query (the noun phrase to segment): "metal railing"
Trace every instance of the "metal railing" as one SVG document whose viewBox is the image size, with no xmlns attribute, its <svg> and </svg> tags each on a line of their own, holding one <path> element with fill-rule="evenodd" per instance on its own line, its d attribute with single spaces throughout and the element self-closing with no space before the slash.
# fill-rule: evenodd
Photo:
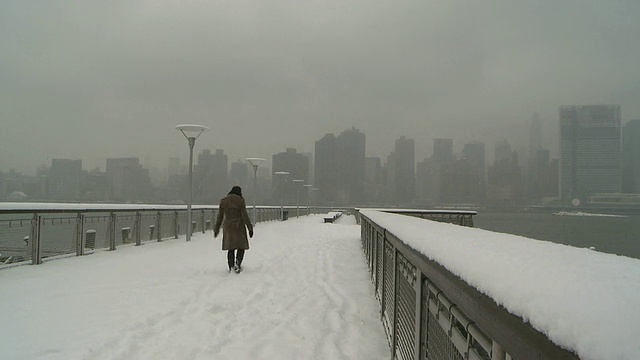
<svg viewBox="0 0 640 360">
<path fill-rule="evenodd" d="M 158 208 L 144 207 L 138 208 L 125 207 L 102 209 L 36 209 L 0 210 L 0 269 L 17 265 L 32 264 L 40 264 L 44 261 L 61 257 L 85 255 L 97 250 L 115 250 L 119 246 L 130 244 L 140 245 L 149 241 L 159 241 L 184 235 L 187 228 L 187 210 L 183 207 L 178 208 L 166 207 Z M 213 228 L 217 207 L 203 207 L 192 208 L 192 232 L 205 232 Z M 279 207 L 261 207 L 256 209 L 256 222 L 278 220 Z"/>
<path fill-rule="evenodd" d="M 361 225 L 361 238 L 364 252 L 375 288 L 375 295 L 381 305 L 381 317 L 391 349 L 393 359 L 434 359 L 438 360 L 459 359 L 487 360 L 526 359 L 579 359 L 576 355 L 559 347 L 520 318 L 512 314 L 437 263 L 406 245 L 403 241 L 361 213 L 358 217 Z M 464 218 L 473 216 L 475 212 L 464 214 L 452 210 L 449 222 L 470 226 L 473 222 Z M 439 211 L 438 222 L 447 218 Z M 429 218 L 426 211 L 421 217 Z"/>
</svg>

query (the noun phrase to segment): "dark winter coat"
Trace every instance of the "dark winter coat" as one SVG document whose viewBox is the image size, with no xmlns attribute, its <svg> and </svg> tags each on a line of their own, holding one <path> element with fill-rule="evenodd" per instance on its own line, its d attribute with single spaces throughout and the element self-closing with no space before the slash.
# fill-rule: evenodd
<svg viewBox="0 0 640 360">
<path fill-rule="evenodd" d="M 247 212 L 244 198 L 235 194 L 230 193 L 225 198 L 221 199 L 217 219 L 214 228 L 214 234 L 218 233 L 221 226 L 223 231 L 222 250 L 249 249 L 249 244 L 247 234 L 247 230 L 252 232 L 253 228 Z"/>
</svg>

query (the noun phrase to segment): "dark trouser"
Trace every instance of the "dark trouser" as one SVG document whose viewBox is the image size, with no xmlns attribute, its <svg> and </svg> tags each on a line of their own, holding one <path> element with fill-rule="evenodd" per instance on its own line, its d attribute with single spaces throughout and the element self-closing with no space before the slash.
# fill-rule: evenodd
<svg viewBox="0 0 640 360">
<path fill-rule="evenodd" d="M 227 259 L 228 257 L 228 264 L 230 269 L 234 267 L 234 260 L 236 265 L 240 266 L 243 260 L 244 255 L 245 251 L 244 249 L 237 249 L 237 257 L 235 254 L 235 250 L 228 250 Z"/>
</svg>

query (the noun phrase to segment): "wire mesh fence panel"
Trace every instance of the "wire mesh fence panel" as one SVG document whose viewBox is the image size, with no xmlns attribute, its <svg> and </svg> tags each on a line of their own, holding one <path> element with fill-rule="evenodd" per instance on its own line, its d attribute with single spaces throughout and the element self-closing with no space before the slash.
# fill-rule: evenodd
<svg viewBox="0 0 640 360">
<path fill-rule="evenodd" d="M 428 357 L 428 338 L 429 334 L 428 331 L 430 316 L 429 318 L 428 299 L 429 294 L 428 287 L 428 280 L 424 278 L 421 285 L 423 289 L 420 307 L 421 307 L 421 311 L 420 328 L 421 332 L 420 337 L 420 360 L 433 359 Z"/>
<path fill-rule="evenodd" d="M 416 267 L 400 254 L 397 254 L 397 275 L 396 279 L 397 283 L 396 304 L 397 317 L 396 330 L 396 355 L 398 359 L 413 359 L 415 348 L 415 322 L 416 292 L 414 286 L 416 282 Z"/>
<path fill-rule="evenodd" d="M 175 230 L 175 212 L 159 212 L 160 226 L 160 238 L 163 239 L 174 238 Z"/>
<path fill-rule="evenodd" d="M 43 216 L 40 231 L 40 250 L 42 258 L 72 253 L 76 253 L 76 231 L 77 217 L 61 216 L 54 216 Z"/>
<path fill-rule="evenodd" d="M 382 295 L 382 288 L 384 284 L 383 279 L 384 281 L 383 274 L 384 269 L 383 267 L 384 261 L 383 263 L 384 253 L 384 239 L 383 234 L 377 232 L 376 240 L 375 251 L 377 259 L 376 264 L 376 271 L 377 273 L 376 278 L 378 286 L 377 291 L 377 297 L 383 302 Z"/>
<path fill-rule="evenodd" d="M 107 213 L 103 215 L 95 215 L 85 216 L 84 227 L 84 233 L 85 251 L 92 248 L 92 250 L 109 248 L 109 233 L 110 217 Z"/>
<path fill-rule="evenodd" d="M 424 359 L 433 360 L 463 360 L 464 358 L 460 352 L 456 349 L 454 344 L 450 339 L 447 333 L 439 324 L 434 315 L 430 312 L 428 312 L 428 323 L 427 355 Z"/>
<path fill-rule="evenodd" d="M 23 261 L 31 260 L 31 251 L 29 237 L 30 239 L 32 224 L 32 217 L 10 217 L 4 216 L 0 221 L 0 266 Z"/>
<path fill-rule="evenodd" d="M 383 319 L 389 335 L 393 334 L 393 322 L 395 309 L 394 308 L 394 285 L 393 281 L 394 275 L 394 249 L 390 242 L 385 240 L 384 245 L 384 250 L 383 275 L 382 280 L 384 288 L 383 292 L 384 296 L 383 300 L 384 310 Z"/>
<path fill-rule="evenodd" d="M 186 211 L 180 211 L 182 212 L 178 212 L 178 222 L 177 220 L 178 226 L 178 233 L 179 235 L 186 234 L 187 230 L 187 215 Z"/>
<path fill-rule="evenodd" d="M 157 216 L 155 213 L 142 213 L 140 217 L 140 232 L 141 242 L 155 241 L 157 238 L 155 231 Z"/>
</svg>

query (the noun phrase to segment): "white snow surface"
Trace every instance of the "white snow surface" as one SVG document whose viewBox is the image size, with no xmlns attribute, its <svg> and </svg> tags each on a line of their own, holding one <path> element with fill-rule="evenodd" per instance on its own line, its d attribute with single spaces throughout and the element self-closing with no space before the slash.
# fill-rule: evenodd
<svg viewBox="0 0 640 360">
<path fill-rule="evenodd" d="M 360 210 L 363 214 L 382 226 L 416 250 L 439 263 L 477 289 L 492 298 L 512 313 L 521 317 L 557 344 L 576 353 L 583 360 L 615 359 L 620 360 L 640 360 L 640 260 L 627 257 L 597 252 L 586 248 L 579 248 L 512 235 L 442 223 L 406 216 L 367 210 Z"/>
<path fill-rule="evenodd" d="M 390 359 L 390 351 L 380 319 L 380 310 L 361 247 L 359 227 L 351 216 L 344 216 L 335 224 L 324 224 L 322 214 L 279 222 L 258 223 L 240 274 L 227 273 L 226 252 L 221 251 L 221 237 L 214 239 L 211 232 L 194 234 L 190 243 L 180 239 L 146 243 L 141 246 L 123 245 L 115 251 L 99 251 L 90 255 L 45 262 L 37 266 L 21 266 L 0 271 L 0 359 L 351 359 Z"/>
</svg>

